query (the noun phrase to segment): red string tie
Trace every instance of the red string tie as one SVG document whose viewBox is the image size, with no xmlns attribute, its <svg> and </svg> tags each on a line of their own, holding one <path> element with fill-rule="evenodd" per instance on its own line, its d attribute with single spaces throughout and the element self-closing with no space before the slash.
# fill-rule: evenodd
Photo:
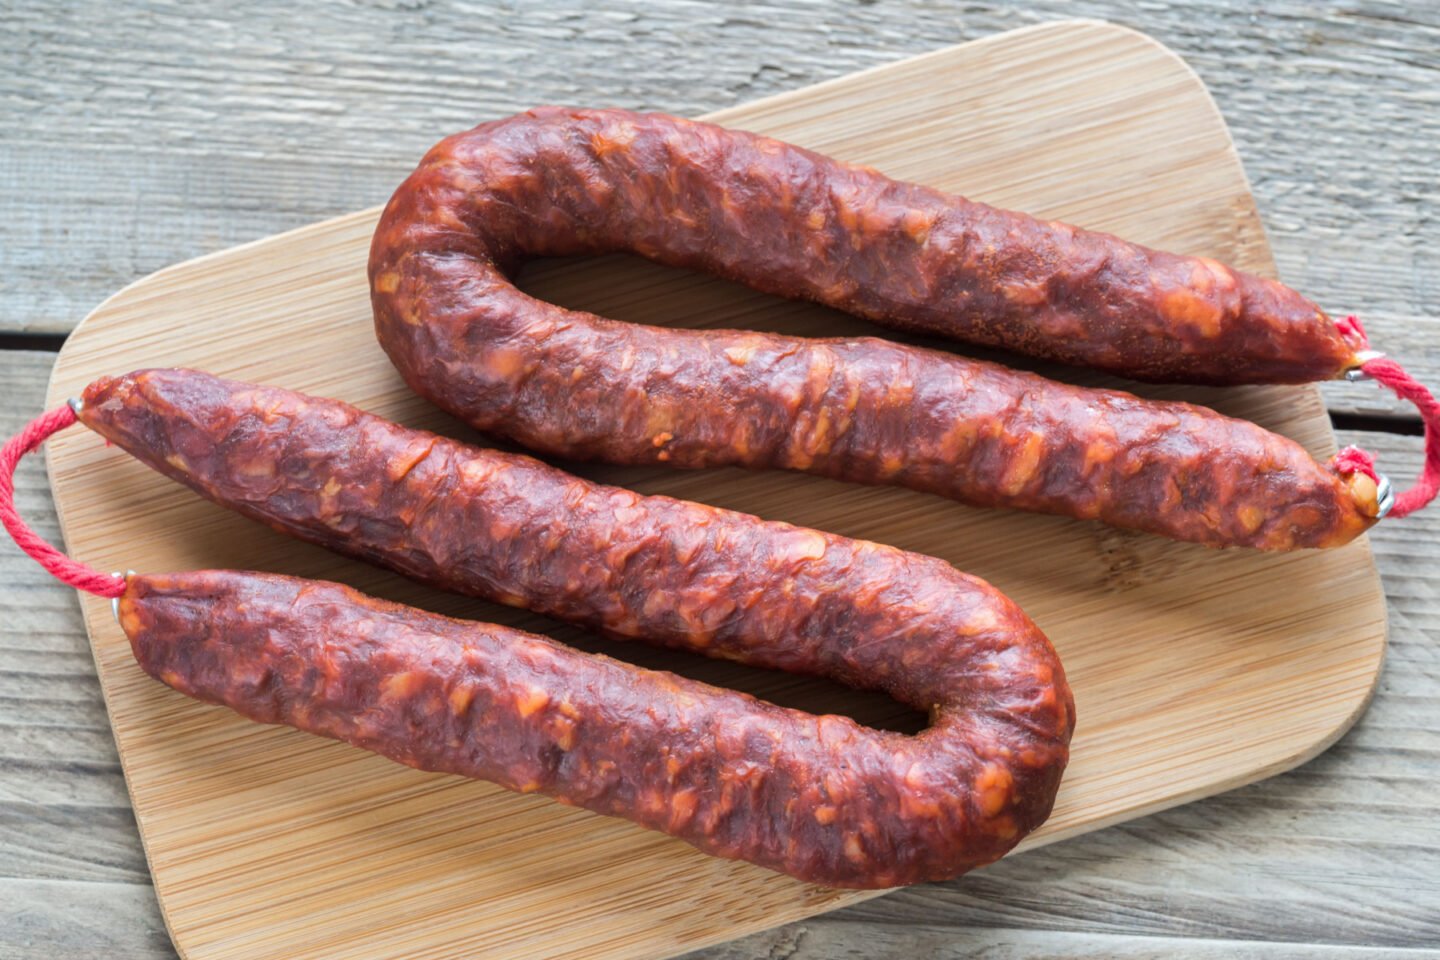
<svg viewBox="0 0 1440 960">
<path fill-rule="evenodd" d="M 1389 515 L 1399 518 L 1415 512 L 1434 500 L 1440 491 L 1440 404 L 1428 389 L 1408 374 L 1396 361 L 1380 355 L 1365 358 L 1358 368 L 1365 375 L 1393 391 L 1397 396 L 1414 404 L 1420 414 L 1424 427 L 1424 460 L 1421 473 L 1411 488 L 1397 495 Z M 1332 461 L 1332 466 L 1341 473 L 1361 472 L 1378 482 L 1373 454 L 1353 446 L 1341 450 Z M 1347 339 L 1359 344 L 1362 350 L 1368 350 L 1369 344 L 1364 328 L 1358 318 L 1352 315 L 1337 322 L 1337 327 Z"/>
<path fill-rule="evenodd" d="M 76 413 L 67 405 L 47 412 L 34 420 L 0 449 L 0 521 L 18 546 L 55 577 L 68 585 L 107 598 L 118 598 L 126 589 L 125 579 L 118 574 L 105 574 L 70 558 L 45 541 L 19 517 L 15 504 L 14 473 L 22 457 L 37 450 L 46 439 L 76 422 Z"/>
</svg>

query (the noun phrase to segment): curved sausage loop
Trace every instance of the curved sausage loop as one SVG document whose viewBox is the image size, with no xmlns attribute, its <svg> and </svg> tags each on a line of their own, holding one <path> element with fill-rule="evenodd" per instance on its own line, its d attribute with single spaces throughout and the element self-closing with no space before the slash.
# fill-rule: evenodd
<svg viewBox="0 0 1440 960">
<path fill-rule="evenodd" d="M 897 484 L 971 503 L 1060 514 L 1207 544 L 1279 550 L 1343 545 L 1374 523 L 1378 510 L 1374 477 L 1329 468 L 1288 438 L 1192 404 L 1148 402 L 1119 391 L 1079 388 L 993 364 L 872 338 L 816 339 L 727 330 L 686 330 L 619 323 L 533 299 L 507 279 L 524 258 L 626 250 L 675 266 L 704 270 L 772 293 L 815 300 L 894 327 L 950 335 L 1139 375 L 1167 371 L 1199 379 L 1313 379 L 1316 369 L 1287 370 L 1285 359 L 1301 354 L 1336 376 L 1352 362 L 1356 348 L 1320 310 L 1284 287 L 1213 263 L 1145 250 L 1108 237 L 1001 211 L 837 162 L 775 140 L 659 115 L 547 108 L 475 128 L 439 143 L 393 196 L 376 229 L 369 266 L 376 330 L 382 345 L 411 388 L 472 425 L 548 454 L 621 463 L 796 469 L 855 482 Z"/>
<path fill-rule="evenodd" d="M 370 598 L 336 584 L 230 570 L 133 577 L 119 604 L 122 625 L 145 672 L 190 696 L 229 707 L 257 722 L 280 723 L 347 742 L 416 768 L 488 780 L 519 792 L 536 792 L 682 838 L 711 855 L 746 860 L 829 886 L 878 888 L 948 878 L 998 858 L 1047 815 L 1059 780 L 1068 732 L 1068 696 L 1053 658 L 1035 652 L 1043 641 L 1019 612 L 1001 609 L 995 631 L 948 639 L 931 655 L 923 628 L 905 645 L 879 643 L 887 660 L 914 656 L 913 664 L 892 663 L 877 683 L 932 713 L 932 725 L 916 737 L 872 730 L 844 717 L 811 715 L 660 671 L 644 670 L 504 626 L 458 621 Z M 849 675 L 847 666 L 817 672 Z"/>
<path fill-rule="evenodd" d="M 97 380 L 76 406 L 84 424 L 169 477 L 272 527 L 447 588 L 525 607 L 618 636 L 881 690 L 931 716 L 931 726 L 914 737 L 871 729 L 844 717 L 811 715 L 663 672 L 644 670 L 507 627 L 459 621 L 367 597 L 340 585 L 232 570 L 128 576 L 118 601 L 119 620 L 143 669 L 183 693 L 268 721 L 343 740 L 419 768 L 476 777 L 627 819 L 676 836 L 713 855 L 740 858 L 826 885 L 877 888 L 948 878 L 1000 857 L 1049 815 L 1067 759 L 1075 706 L 1057 656 L 1034 622 L 993 587 L 934 558 L 700 505 L 593 484 L 522 456 L 480 449 L 395 425 L 341 403 L 172 369 Z M 75 416 L 64 407 L 4 449 L 15 459 Z"/>
</svg>

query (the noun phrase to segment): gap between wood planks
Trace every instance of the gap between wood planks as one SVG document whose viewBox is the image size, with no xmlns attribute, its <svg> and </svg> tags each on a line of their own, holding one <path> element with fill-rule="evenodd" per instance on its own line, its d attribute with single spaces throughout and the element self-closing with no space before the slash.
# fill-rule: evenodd
<svg viewBox="0 0 1440 960">
<path fill-rule="evenodd" d="M 1400 417 L 1332 412 L 1329 415 L 1333 429 L 1344 430 L 1388 433 L 1410 436 L 1419 436 L 1423 434 L 1423 425 L 1418 417 Z M 67 338 L 67 333 L 10 333 L 0 332 L 0 351 L 11 350 L 58 352 Z"/>
</svg>

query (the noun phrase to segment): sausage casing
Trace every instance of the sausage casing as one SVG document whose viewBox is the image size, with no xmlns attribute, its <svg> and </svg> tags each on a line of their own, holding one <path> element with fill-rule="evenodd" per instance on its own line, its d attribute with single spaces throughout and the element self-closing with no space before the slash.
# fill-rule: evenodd
<svg viewBox="0 0 1440 960">
<path fill-rule="evenodd" d="M 1005 324 L 1038 323 L 1046 342 L 1074 346 L 1097 340 L 1172 358 L 1191 356 L 1183 346 L 1081 317 L 1121 294 L 1109 286 L 1081 297 L 1066 284 L 1017 279 L 1032 262 L 1130 288 L 1154 259 L 1164 276 L 1199 273 L 1215 296 L 1235 285 L 1250 306 L 1286 298 L 1267 280 L 1218 280 L 1220 267 L 1147 252 L 1112 256 L 1098 271 L 1099 253 L 1023 251 L 1039 231 L 1082 248 L 1117 240 L 1032 221 L 884 178 L 771 140 L 671 118 L 606 111 L 543 111 L 486 125 L 440 143 L 392 199 L 375 234 L 370 267 L 376 326 L 382 344 L 414 390 L 475 426 L 549 454 L 622 463 L 790 468 L 858 482 L 897 484 L 982 506 L 1006 506 L 1085 518 L 1210 545 L 1286 549 L 1344 544 L 1369 526 L 1378 512 L 1372 483 L 1314 461 L 1299 445 L 1261 428 L 1190 404 L 1146 402 L 1122 392 L 1077 387 L 954 355 L 867 338 L 821 340 L 735 331 L 693 331 L 619 323 L 533 300 L 504 275 L 524 256 L 631 249 L 670 263 L 706 269 L 782 294 L 806 296 L 902 326 L 926 326 L 896 305 L 908 297 L 943 306 L 966 324 L 993 311 L 958 307 L 965 284 L 1001 284 L 981 299 L 1017 304 Z M 1265 344 L 1225 334 L 1237 351 L 1218 370 L 1256 380 Z M 1003 293 L 1008 284 L 1049 293 L 1042 309 Z M 1314 317 L 1285 324 L 1301 332 L 1333 325 Z M 1177 336 L 1211 342 L 1182 323 Z M 992 243 L 1005 251 L 974 261 Z M 1106 365 L 1089 354 L 1061 358 Z"/>
<path fill-rule="evenodd" d="M 743 857 L 806 879 L 838 886 L 888 886 L 950 876 L 997 857 L 1046 818 L 1066 761 L 1075 708 L 1060 663 L 1040 630 L 995 588 L 934 558 L 719 509 L 590 483 L 523 456 L 484 450 L 391 424 L 343 404 L 185 371 L 149 371 L 91 384 L 84 396 L 81 421 L 148 464 L 223 504 L 293 534 L 447 588 L 519 605 L 616 635 L 879 690 L 931 714 L 932 726 L 915 737 L 870 730 L 843 718 L 810 716 L 526 638 L 525 649 L 544 650 L 523 675 L 551 671 L 537 720 L 522 717 L 525 741 L 551 765 L 518 756 L 462 768 L 450 752 L 425 757 L 395 740 L 404 731 L 363 735 L 305 726 L 420 765 L 535 789 L 673 833 L 714 854 Z M 339 600 L 295 607 L 310 588 L 276 580 L 244 604 L 259 626 L 236 620 L 237 644 L 252 643 L 244 631 L 281 630 L 304 648 L 283 659 L 306 677 L 302 658 L 321 655 L 310 636 L 365 635 Z M 380 605 L 404 649 L 429 649 L 433 635 L 449 637 L 463 650 L 469 630 L 498 631 Z M 176 639 L 199 630 L 204 612 L 178 600 L 155 635 Z M 391 684 L 442 711 L 450 691 L 418 666 L 419 677 Z M 181 574 L 181 595 L 229 596 L 223 574 L 201 589 Z M 672 780 L 667 758 L 708 751 L 699 767 Z M 171 684 L 254 714 L 242 695 Z M 358 684 L 374 648 L 353 659 Z M 216 627 L 207 642 L 219 650 L 230 627 Z M 506 723 L 528 707 L 511 702 Z"/>
<path fill-rule="evenodd" d="M 937 334 L 1143 379 L 1212 383 L 1293 383 L 1332 378 L 1356 364 L 1361 339 L 1337 326 L 1318 306 L 1278 282 L 1236 271 L 1211 259 L 1159 252 L 1107 235 L 996 208 L 846 164 L 774 139 L 659 114 L 547 107 L 482 125 L 438 143 L 393 197 L 376 234 L 370 263 L 377 317 L 392 353 L 419 332 L 399 325 L 471 318 L 491 326 L 480 341 L 502 347 L 507 328 L 540 308 L 506 281 L 502 273 L 524 257 L 627 250 L 667 264 L 714 273 L 778 295 L 813 300 L 896 328 Z"/>
</svg>

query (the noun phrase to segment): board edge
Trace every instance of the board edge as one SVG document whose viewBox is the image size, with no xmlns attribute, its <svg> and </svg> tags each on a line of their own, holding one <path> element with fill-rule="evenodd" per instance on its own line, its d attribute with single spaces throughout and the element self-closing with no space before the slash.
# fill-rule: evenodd
<svg viewBox="0 0 1440 960">
<path fill-rule="evenodd" d="M 1137 29 L 1095 18 L 1058 18 L 953 44 L 706 113 L 698 119 L 721 122 L 729 111 L 742 107 L 763 107 L 825 90 L 870 75 L 945 57 L 960 49 L 972 50 L 1034 34 L 1083 28 L 1126 36 L 1165 56 L 1202 95 L 1225 138 L 1225 155 L 1239 177 L 1250 214 L 1260 231 L 1260 247 L 1270 276 L 1277 273 L 1269 237 L 1254 197 L 1252 186 L 1225 119 L 1205 82 L 1189 63 L 1167 45 Z M 1365 563 L 1373 601 L 1378 603 L 1380 626 L 1369 682 L 1362 696 L 1328 733 L 1292 755 L 1230 781 L 1222 781 L 1193 793 L 1168 797 L 1154 804 L 1134 807 L 1112 817 L 1093 821 L 1071 831 L 1057 831 L 1022 843 L 1006 857 L 1023 854 L 1055 843 L 1217 795 L 1276 776 L 1313 760 L 1344 736 L 1366 711 L 1377 689 L 1388 643 L 1388 607 L 1368 540 L 1364 543 Z M 383 204 L 330 217 L 173 263 L 132 281 L 102 300 L 73 328 L 59 350 L 46 387 L 46 409 L 58 402 L 57 382 L 67 375 L 68 362 L 93 320 L 102 319 L 109 308 L 169 275 L 278 241 L 336 226 L 343 222 L 377 216 L 385 208 Z M 189 960 L 189 948 L 177 934 L 151 864 L 148 835 L 134 801 L 125 750 L 112 731 L 157 903 L 167 932 L 179 956 Z M 904 887 L 879 890 L 846 890 L 817 909 L 801 911 L 794 917 L 758 926 L 737 935 L 743 937 L 892 893 Z M 93 661 L 100 674 L 94 615 L 104 622 L 104 612 L 93 612 L 99 601 L 77 590 Z M 55 493 L 50 448 L 46 445 L 43 456 L 63 541 L 67 527 L 65 508 Z M 683 954 L 737 939 L 723 934 L 713 938 L 697 937 L 680 949 Z M 100 685 L 106 711 L 110 716 L 109 692 L 103 680 Z M 1330 447 L 1337 447 L 1332 424 L 1326 424 Z M 678 952 L 652 955 L 658 960 L 679 956 Z M 1319 398 L 1318 385 L 1306 385 Z"/>
</svg>

